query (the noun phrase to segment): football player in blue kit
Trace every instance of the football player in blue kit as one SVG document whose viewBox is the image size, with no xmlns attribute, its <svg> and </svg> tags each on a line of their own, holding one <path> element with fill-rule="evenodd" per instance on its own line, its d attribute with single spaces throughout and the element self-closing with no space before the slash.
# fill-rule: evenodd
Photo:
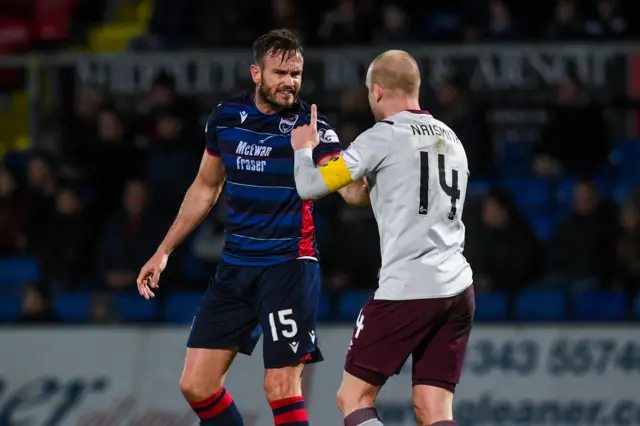
<svg viewBox="0 0 640 426">
<path fill-rule="evenodd" d="M 197 176 L 187 192 L 177 217 L 157 251 L 141 271 L 137 281 L 140 294 L 150 299 L 171 253 L 200 223 L 215 203 L 223 188 L 227 214 L 226 239 L 221 263 L 211 280 L 192 326 L 180 388 L 203 426 L 243 426 L 242 416 L 224 386 L 225 375 L 237 353 L 251 354 L 260 336 L 260 327 L 264 332 L 264 387 L 277 425 L 302 426 L 309 424 L 300 385 L 304 364 L 322 361 L 316 330 L 316 309 L 320 286 L 320 278 L 313 217 L 313 201 L 301 199 L 296 190 L 294 178 L 294 155 L 290 141 L 291 130 L 310 121 L 311 107 L 298 98 L 303 73 L 303 49 L 297 37 L 288 30 L 273 30 L 254 41 L 254 63 L 251 67 L 251 74 L 256 86 L 255 92 L 235 97 L 219 104 L 209 117 L 206 128 L 206 147 Z M 317 119 L 320 142 L 313 154 L 316 163 L 321 166 L 339 155 L 341 150 L 337 134 L 321 114 Z M 345 202 L 358 205 L 369 203 L 365 182 L 356 181 L 340 190 Z"/>
</svg>

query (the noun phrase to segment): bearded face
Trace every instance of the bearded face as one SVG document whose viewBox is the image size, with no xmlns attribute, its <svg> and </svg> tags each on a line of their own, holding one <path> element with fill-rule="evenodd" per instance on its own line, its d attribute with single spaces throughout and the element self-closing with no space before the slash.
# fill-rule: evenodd
<svg viewBox="0 0 640 426">
<path fill-rule="evenodd" d="M 257 88 L 257 94 L 261 101 L 271 106 L 274 110 L 278 111 L 292 107 L 296 100 L 302 81 L 303 60 L 300 54 L 296 52 L 271 52 L 264 57 L 261 65 L 252 65 L 252 76 Z"/>
</svg>

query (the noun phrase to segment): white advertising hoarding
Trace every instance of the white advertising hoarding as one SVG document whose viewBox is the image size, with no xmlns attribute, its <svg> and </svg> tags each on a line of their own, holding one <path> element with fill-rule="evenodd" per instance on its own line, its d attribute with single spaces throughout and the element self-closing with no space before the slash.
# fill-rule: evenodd
<svg viewBox="0 0 640 426">
<path fill-rule="evenodd" d="M 11 328 L 0 330 L 0 426 L 194 426 L 198 423 L 179 393 L 178 382 L 182 367 L 188 328 L 127 329 L 123 328 Z M 589 327 L 476 326 L 473 332 L 462 380 L 456 393 L 455 414 L 458 425 L 640 425 L 640 334 L 635 326 Z M 335 394 L 341 378 L 344 357 L 351 335 L 351 327 L 325 327 L 318 330 L 326 362 L 310 368 L 306 374 L 306 399 L 312 425 L 327 426 L 343 424 L 335 406 Z M 257 350 L 253 357 L 239 356 L 229 375 L 227 387 L 244 415 L 246 426 L 266 426 L 274 424 L 270 410 L 263 396 L 261 351 Z M 388 382 L 379 399 L 379 410 L 386 426 L 415 425 L 411 403 L 410 368 L 408 363 L 406 369 Z"/>
</svg>

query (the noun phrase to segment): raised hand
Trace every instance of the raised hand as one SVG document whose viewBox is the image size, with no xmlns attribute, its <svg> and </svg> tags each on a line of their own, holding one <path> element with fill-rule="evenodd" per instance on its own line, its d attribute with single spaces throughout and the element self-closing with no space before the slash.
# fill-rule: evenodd
<svg viewBox="0 0 640 426">
<path fill-rule="evenodd" d="M 314 103 L 311 107 L 311 111 L 310 124 L 297 127 L 291 133 L 291 144 L 294 150 L 304 149 L 307 148 L 314 149 L 319 143 L 319 137 L 317 127 L 317 107 Z"/>
</svg>

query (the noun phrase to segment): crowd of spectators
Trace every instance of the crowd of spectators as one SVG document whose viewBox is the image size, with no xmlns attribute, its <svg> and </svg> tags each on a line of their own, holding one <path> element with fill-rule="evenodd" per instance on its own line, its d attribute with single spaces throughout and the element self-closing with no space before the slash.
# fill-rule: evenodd
<svg viewBox="0 0 640 426">
<path fill-rule="evenodd" d="M 541 0 L 534 2 L 511 0 L 453 0 L 446 2 L 432 2 L 417 0 L 330 0 L 310 3 L 293 0 L 272 0 L 268 1 L 238 0 L 232 2 L 216 0 L 154 0 L 147 34 L 132 41 L 131 48 L 135 50 L 175 49 L 195 47 L 244 47 L 258 35 L 271 28 L 284 27 L 294 29 L 307 44 L 328 46 L 368 44 L 450 42 L 491 42 L 541 40 L 553 41 L 558 40 L 624 40 L 638 35 L 640 16 L 638 2 L 615 0 Z M 113 20 L 120 5 L 138 3 L 143 0 L 4 0 L 0 5 L 0 45 L 4 36 L 8 39 L 25 38 L 17 33 L 30 33 L 35 45 L 43 48 L 86 43 L 90 26 Z M 32 22 L 27 26 L 17 25 L 18 22 Z"/>
<path fill-rule="evenodd" d="M 97 87 L 79 85 L 62 126 L 62 145 L 57 152 L 29 151 L 25 163 L 4 161 L 0 166 L 0 256 L 31 255 L 37 257 L 43 269 L 42 280 L 25 290 L 23 322 L 55 318 L 46 307 L 50 294 L 86 288 L 95 292 L 93 317 L 105 321 L 116 320 L 108 294 L 133 290 L 138 270 L 155 250 L 175 215 L 184 194 L 194 176 L 204 145 L 202 121 L 211 105 L 203 106 L 177 95 L 172 78 L 161 74 L 147 95 L 133 110 L 121 110 Z M 515 190 L 499 184 L 502 172 L 496 161 L 496 148 L 484 111 L 454 78 L 437 88 L 434 104 L 424 106 L 454 129 L 465 146 L 474 178 L 495 183 L 488 191 L 469 190 L 464 215 L 467 232 L 465 254 L 474 268 L 476 289 L 515 292 L 523 288 L 561 288 L 575 293 L 587 288 L 609 288 L 634 293 L 640 280 L 640 192 L 631 190 L 615 201 L 597 180 L 613 168 L 608 159 L 613 143 L 602 107 L 588 100 L 577 78 L 568 78 L 558 86 L 557 100 L 534 146 L 532 158 L 524 173 L 544 180 L 553 187 L 541 208 L 558 218 L 548 235 L 542 236 L 534 227 Z M 148 34 L 131 41 L 131 50 L 146 50 L 191 47 L 247 47 L 255 36 L 273 27 L 295 28 L 308 45 L 394 44 L 423 42 L 554 40 L 620 40 L 638 36 L 637 4 L 612 0 L 549 0 L 531 3 L 501 0 L 456 0 L 445 4 L 421 1 L 343 0 L 301 4 L 292 0 L 218 2 L 193 0 L 156 0 Z M 316 227 L 322 258 L 324 290 L 375 289 L 380 256 L 375 220 L 369 207 L 346 206 L 339 197 L 330 196 L 316 204 Z M 173 254 L 163 278 L 162 292 L 179 289 L 202 289 L 220 259 L 224 238 L 224 210 L 219 203 L 192 238 Z M 342 93 L 339 109 L 331 116 L 345 145 L 372 123 L 365 94 L 356 89 Z M 111 9 L 130 0 L 74 1 L 74 23 L 98 22 L 109 17 Z M 24 5 L 29 1 L 13 0 L 7 4 Z M 561 190 L 569 178 L 570 190 Z"/>
<path fill-rule="evenodd" d="M 68 129 L 59 153 L 30 152 L 26 167 L 0 167 L 0 249 L 2 255 L 35 254 L 43 267 L 43 279 L 39 286 L 46 294 L 88 288 L 98 292 L 96 310 L 107 315 L 105 294 L 132 291 L 137 272 L 157 246 L 169 226 L 196 171 L 203 148 L 203 134 L 196 105 L 176 94 L 171 78 L 161 75 L 134 114 L 120 114 L 95 87 L 81 86 L 77 92 L 74 107 L 63 128 Z M 477 290 L 506 290 L 512 294 L 525 287 L 566 289 L 572 293 L 591 288 L 611 288 L 633 293 L 640 279 L 640 193 L 630 192 L 619 206 L 604 194 L 600 195 L 594 178 L 609 167 L 607 153 L 611 148 L 601 110 L 593 104 L 581 102 L 580 83 L 571 78 L 558 88 L 558 103 L 543 131 L 530 166 L 530 174 L 552 183 L 574 176 L 573 185 L 563 199 L 552 191 L 544 207 L 558 213 L 558 221 L 549 238 L 541 238 L 529 223 L 515 193 L 497 184 L 487 192 L 469 191 L 464 217 L 467 228 L 466 255 L 473 266 Z M 323 286 L 328 292 L 375 288 L 380 256 L 375 220 L 369 207 L 350 207 L 335 195 L 317 202 L 316 221 L 324 275 Z M 224 239 L 224 210 L 219 203 L 196 233 L 172 257 L 163 278 L 162 291 L 177 289 L 202 289 L 220 257 Z M 494 149 L 490 137 L 478 137 L 487 131 L 482 117 L 450 81 L 441 86 L 432 112 L 451 124 L 466 146 L 472 170 L 478 169 L 480 177 L 494 180 L 501 172 L 491 165 Z M 338 114 L 337 128 L 343 142 L 348 143 L 371 122 L 365 98 L 353 100 L 353 92 L 348 92 Z M 589 129 L 576 137 L 576 123 L 591 122 Z M 38 287 L 30 287 L 25 300 L 33 302 Z"/>
</svg>

